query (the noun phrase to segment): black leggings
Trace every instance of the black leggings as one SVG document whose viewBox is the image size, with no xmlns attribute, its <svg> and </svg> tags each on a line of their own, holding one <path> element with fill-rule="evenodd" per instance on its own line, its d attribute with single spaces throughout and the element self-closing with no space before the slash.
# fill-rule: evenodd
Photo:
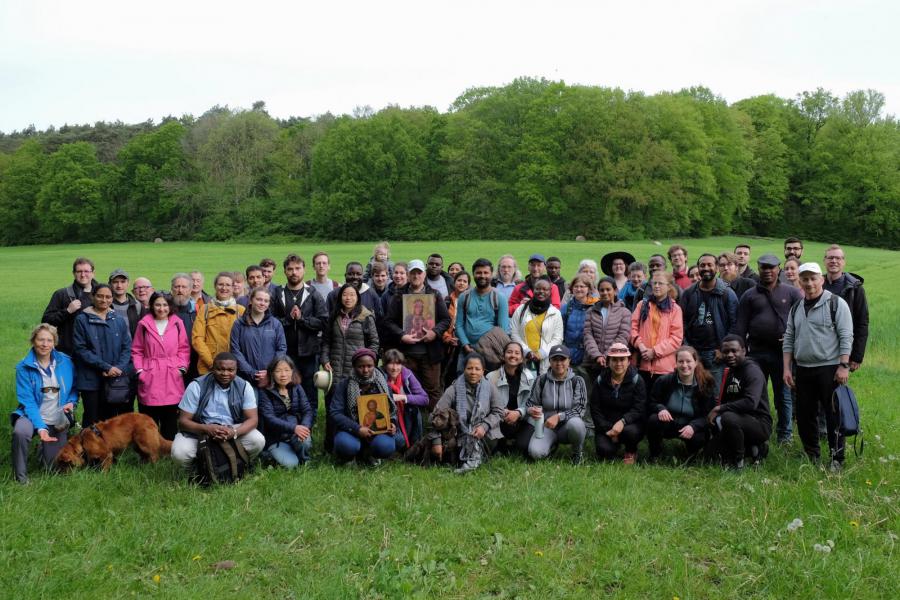
<svg viewBox="0 0 900 600">
<path fill-rule="evenodd" d="M 771 427 L 753 416 L 728 411 L 721 414 L 721 430 L 719 434 L 719 447 L 724 459 L 735 462 L 745 458 L 747 447 L 755 445 L 759 446 L 767 442 L 771 433 Z"/>
<path fill-rule="evenodd" d="M 618 442 L 615 442 L 607 436 L 605 431 L 595 430 L 594 434 L 596 451 L 598 459 L 603 460 L 607 460 L 615 458 L 619 445 L 624 445 L 626 452 L 636 453 L 638 445 L 644 434 L 643 426 L 636 423 L 626 424 L 618 437 Z"/>
<path fill-rule="evenodd" d="M 140 403 L 138 405 L 138 411 L 142 414 L 150 416 L 157 425 L 163 438 L 172 441 L 177 433 L 177 425 L 179 412 L 177 404 L 158 406 L 150 406 Z"/>
</svg>

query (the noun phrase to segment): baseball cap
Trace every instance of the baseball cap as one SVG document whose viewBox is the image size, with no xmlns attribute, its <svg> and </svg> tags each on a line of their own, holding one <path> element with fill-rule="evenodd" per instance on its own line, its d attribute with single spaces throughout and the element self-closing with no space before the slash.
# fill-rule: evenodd
<svg viewBox="0 0 900 600">
<path fill-rule="evenodd" d="M 537 253 L 530 255 L 528 262 L 537 261 L 544 263 L 546 263 L 546 259 L 545 259 L 544 255 Z"/>
<path fill-rule="evenodd" d="M 410 272 L 414 270 L 419 270 L 425 272 L 425 267 L 424 262 L 418 259 L 415 259 L 408 262 L 408 271 Z"/>
<path fill-rule="evenodd" d="M 120 277 L 130 281 L 130 278 L 127 272 L 120 268 L 117 268 L 111 272 L 109 276 L 108 281 L 110 283 L 115 279 Z"/>
<path fill-rule="evenodd" d="M 556 345 L 550 348 L 549 354 L 549 358 L 562 357 L 568 358 L 571 356 L 569 350 L 566 346 L 562 345 Z"/>
<path fill-rule="evenodd" d="M 821 275 L 822 273 L 821 269 L 818 263 L 812 262 L 807 262 L 800 265 L 798 272 L 801 275 L 807 272 L 813 273 Z"/>
</svg>

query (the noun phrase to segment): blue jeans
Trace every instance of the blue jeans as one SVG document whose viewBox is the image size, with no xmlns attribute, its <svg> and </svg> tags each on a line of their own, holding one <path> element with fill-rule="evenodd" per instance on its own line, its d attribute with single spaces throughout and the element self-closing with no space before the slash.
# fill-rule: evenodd
<svg viewBox="0 0 900 600">
<path fill-rule="evenodd" d="M 783 380 L 783 355 L 780 351 L 764 350 L 751 350 L 748 356 L 758 364 L 766 377 L 772 380 L 773 400 L 776 409 L 777 417 L 776 433 L 779 441 L 791 440 L 792 434 L 792 398 L 788 387 L 786 395 Z"/>
<path fill-rule="evenodd" d="M 339 457 L 345 459 L 355 458 L 363 449 L 364 445 L 369 447 L 372 457 L 380 459 L 389 457 L 397 450 L 397 442 L 394 436 L 387 434 L 382 434 L 374 436 L 371 440 L 365 441 L 345 431 L 340 431 L 335 435 L 333 449 L 335 454 Z"/>
<path fill-rule="evenodd" d="M 715 360 L 715 349 L 711 350 L 697 351 L 704 366 L 713 378 L 714 382 L 714 396 L 718 401 L 724 370 L 724 366 L 722 363 Z"/>
<path fill-rule="evenodd" d="M 292 446 L 286 442 L 279 442 L 268 447 L 268 450 L 279 465 L 288 468 L 293 468 L 299 465 L 308 462 L 310 458 L 312 443 L 312 438 L 310 435 L 301 445 L 299 453 L 295 452 Z"/>
</svg>

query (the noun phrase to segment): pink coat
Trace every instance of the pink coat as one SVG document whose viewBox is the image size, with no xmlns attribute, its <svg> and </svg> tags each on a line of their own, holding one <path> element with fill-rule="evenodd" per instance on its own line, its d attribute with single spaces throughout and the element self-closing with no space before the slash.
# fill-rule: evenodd
<svg viewBox="0 0 900 600">
<path fill-rule="evenodd" d="M 643 371 L 648 371 L 652 374 L 667 374 L 675 371 L 676 359 L 675 353 L 682 343 L 683 339 L 683 327 L 682 312 L 680 306 L 672 300 L 672 309 L 666 313 L 660 313 L 659 329 L 656 339 L 656 343 L 652 348 L 656 355 L 653 361 L 645 361 L 641 356 L 639 350 L 641 346 L 649 347 L 651 336 L 651 314 L 644 322 L 640 322 L 640 315 L 643 304 L 648 300 L 641 300 L 634 309 L 631 322 L 631 336 L 633 346 L 638 350 L 635 354 L 638 360 L 638 368 Z M 656 307 L 652 304 L 650 311 L 655 311 Z"/>
<path fill-rule="evenodd" d="M 138 398 L 140 403 L 150 406 L 172 405 L 180 402 L 185 389 L 180 368 L 188 369 L 190 359 L 190 345 L 183 322 L 177 315 L 171 315 L 162 337 L 159 334 L 153 316 L 148 314 L 139 321 L 132 344 L 132 357 L 135 370 L 141 370 L 138 376 Z"/>
</svg>

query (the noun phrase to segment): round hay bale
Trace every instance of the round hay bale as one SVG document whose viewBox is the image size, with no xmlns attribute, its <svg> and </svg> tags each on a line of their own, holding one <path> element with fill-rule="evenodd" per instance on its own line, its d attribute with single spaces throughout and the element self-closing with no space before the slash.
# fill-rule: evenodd
<svg viewBox="0 0 900 600">
<path fill-rule="evenodd" d="M 163 239 L 158 237 L 153 240 L 153 243 L 163 243 Z"/>
<path fill-rule="evenodd" d="M 575 241 L 579 242 L 583 242 L 586 241 L 586 237 L 582 235 L 577 235 L 575 239 Z"/>
</svg>

